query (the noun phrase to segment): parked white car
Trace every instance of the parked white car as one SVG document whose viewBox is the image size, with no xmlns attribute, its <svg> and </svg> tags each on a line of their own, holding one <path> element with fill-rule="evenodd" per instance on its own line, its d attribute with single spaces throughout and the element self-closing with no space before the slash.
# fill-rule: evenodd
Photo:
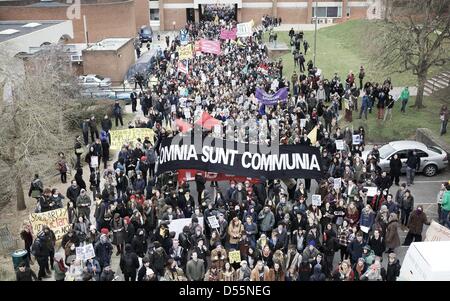
<svg viewBox="0 0 450 301">
<path fill-rule="evenodd" d="M 90 74 L 88 75 L 84 75 L 79 77 L 79 82 L 83 89 L 93 89 L 98 88 L 105 89 L 110 88 L 112 83 L 110 78 L 105 78 L 99 75 Z"/>
<path fill-rule="evenodd" d="M 430 177 L 436 175 L 438 171 L 447 168 L 448 164 L 448 157 L 446 152 L 438 146 L 429 146 L 417 141 L 401 140 L 403 141 L 394 141 L 379 147 L 380 159 L 379 165 L 382 171 L 390 172 L 390 159 L 397 153 L 402 162 L 402 167 L 401 172 L 406 173 L 406 163 L 409 151 L 415 151 L 421 160 L 419 170 L 421 172 L 426 176 Z M 367 157 L 370 153 L 370 151 L 364 151 L 362 154 L 362 158 L 367 162 Z"/>
</svg>

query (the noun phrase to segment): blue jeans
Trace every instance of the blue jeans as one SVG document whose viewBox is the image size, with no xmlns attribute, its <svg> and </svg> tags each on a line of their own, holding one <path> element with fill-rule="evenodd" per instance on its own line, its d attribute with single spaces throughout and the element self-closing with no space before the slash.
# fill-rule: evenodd
<svg viewBox="0 0 450 301">
<path fill-rule="evenodd" d="M 408 186 L 409 184 L 413 184 L 415 175 L 415 170 L 414 168 L 406 167 L 406 174 L 407 182 Z"/>
<path fill-rule="evenodd" d="M 440 218 L 441 224 L 449 228 L 450 228 L 450 226 L 449 215 L 450 211 L 444 210 L 446 209 L 441 209 L 441 214 Z"/>
</svg>

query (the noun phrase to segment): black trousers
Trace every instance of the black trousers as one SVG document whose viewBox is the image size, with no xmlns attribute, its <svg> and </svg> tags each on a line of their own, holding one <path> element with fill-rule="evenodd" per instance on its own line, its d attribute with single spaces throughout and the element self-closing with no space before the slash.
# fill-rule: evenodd
<svg viewBox="0 0 450 301">
<path fill-rule="evenodd" d="M 88 141 L 89 133 L 87 132 L 83 132 L 83 136 L 84 144 L 87 145 L 89 144 L 89 139 Z"/>
<path fill-rule="evenodd" d="M 49 255 L 50 269 L 53 269 L 54 259 L 55 254 L 55 250 L 54 249 L 49 251 Z M 47 266 L 47 271 L 50 271 L 48 267 Z"/>
<path fill-rule="evenodd" d="M 400 177 L 400 175 L 396 174 L 398 175 L 391 175 L 391 181 L 395 183 L 395 185 L 399 185 Z"/>
<path fill-rule="evenodd" d="M 132 273 L 124 273 L 124 280 L 127 281 L 136 281 L 136 272 Z"/>
<path fill-rule="evenodd" d="M 421 242 L 422 240 L 422 235 L 420 234 L 413 234 L 410 232 L 409 231 L 406 237 L 403 245 L 405 246 L 409 246 L 413 241 L 416 242 Z"/>
<path fill-rule="evenodd" d="M 41 257 L 39 258 L 37 258 L 38 266 L 39 264 L 38 278 L 40 279 L 45 276 L 46 276 L 46 270 L 50 269 L 49 268 L 48 263 L 48 257 L 43 258 Z"/>
<path fill-rule="evenodd" d="M 137 102 L 137 100 L 132 100 L 131 105 L 132 103 L 132 112 L 136 112 Z"/>
<path fill-rule="evenodd" d="M 61 182 L 64 183 L 68 182 L 67 181 L 67 173 L 65 172 L 61 172 L 60 174 L 61 178 Z"/>
<path fill-rule="evenodd" d="M 118 126 L 119 120 L 122 127 L 123 125 L 123 120 L 122 115 L 117 115 L 119 116 L 115 116 L 115 124 L 117 128 Z"/>
<path fill-rule="evenodd" d="M 94 135 L 95 137 L 95 138 L 99 138 L 99 134 L 98 130 L 91 130 L 90 133 L 92 142 L 94 143 L 95 142 Z"/>
</svg>

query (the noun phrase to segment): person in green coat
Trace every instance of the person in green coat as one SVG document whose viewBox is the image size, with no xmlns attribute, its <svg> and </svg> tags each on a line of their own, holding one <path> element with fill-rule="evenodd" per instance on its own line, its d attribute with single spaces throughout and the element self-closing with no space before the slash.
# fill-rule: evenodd
<svg viewBox="0 0 450 301">
<path fill-rule="evenodd" d="M 443 222 L 443 224 L 450 228 L 450 222 L 449 218 L 450 208 L 450 180 L 446 185 L 446 187 L 447 191 L 445 191 L 442 198 L 441 213 L 442 215 L 441 219 Z"/>
<path fill-rule="evenodd" d="M 410 88 L 406 87 L 402 90 L 400 97 L 401 102 L 402 100 L 401 112 L 406 113 L 405 109 L 409 99 L 410 94 L 409 89 Z"/>
</svg>

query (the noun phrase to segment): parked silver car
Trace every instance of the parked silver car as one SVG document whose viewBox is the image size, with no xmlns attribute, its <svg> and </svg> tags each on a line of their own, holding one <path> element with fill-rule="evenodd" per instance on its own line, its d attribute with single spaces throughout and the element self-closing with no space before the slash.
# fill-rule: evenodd
<svg viewBox="0 0 450 301">
<path fill-rule="evenodd" d="M 87 75 L 79 76 L 79 82 L 82 88 L 85 89 L 94 89 L 98 88 L 103 89 L 110 88 L 112 83 L 110 78 L 105 78 L 99 75 L 89 74 Z"/>
<path fill-rule="evenodd" d="M 448 157 L 446 152 L 438 146 L 427 146 L 421 142 L 415 141 L 401 140 L 403 141 L 396 141 L 386 144 L 379 148 L 380 158 L 379 166 L 383 171 L 390 172 L 390 159 L 397 153 L 402 162 L 402 173 L 406 173 L 406 163 L 409 150 L 410 152 L 415 150 L 421 161 L 419 171 L 425 175 L 430 177 L 435 175 L 440 170 L 447 168 L 448 164 Z M 370 151 L 364 151 L 362 154 L 362 158 L 366 161 Z"/>
</svg>

